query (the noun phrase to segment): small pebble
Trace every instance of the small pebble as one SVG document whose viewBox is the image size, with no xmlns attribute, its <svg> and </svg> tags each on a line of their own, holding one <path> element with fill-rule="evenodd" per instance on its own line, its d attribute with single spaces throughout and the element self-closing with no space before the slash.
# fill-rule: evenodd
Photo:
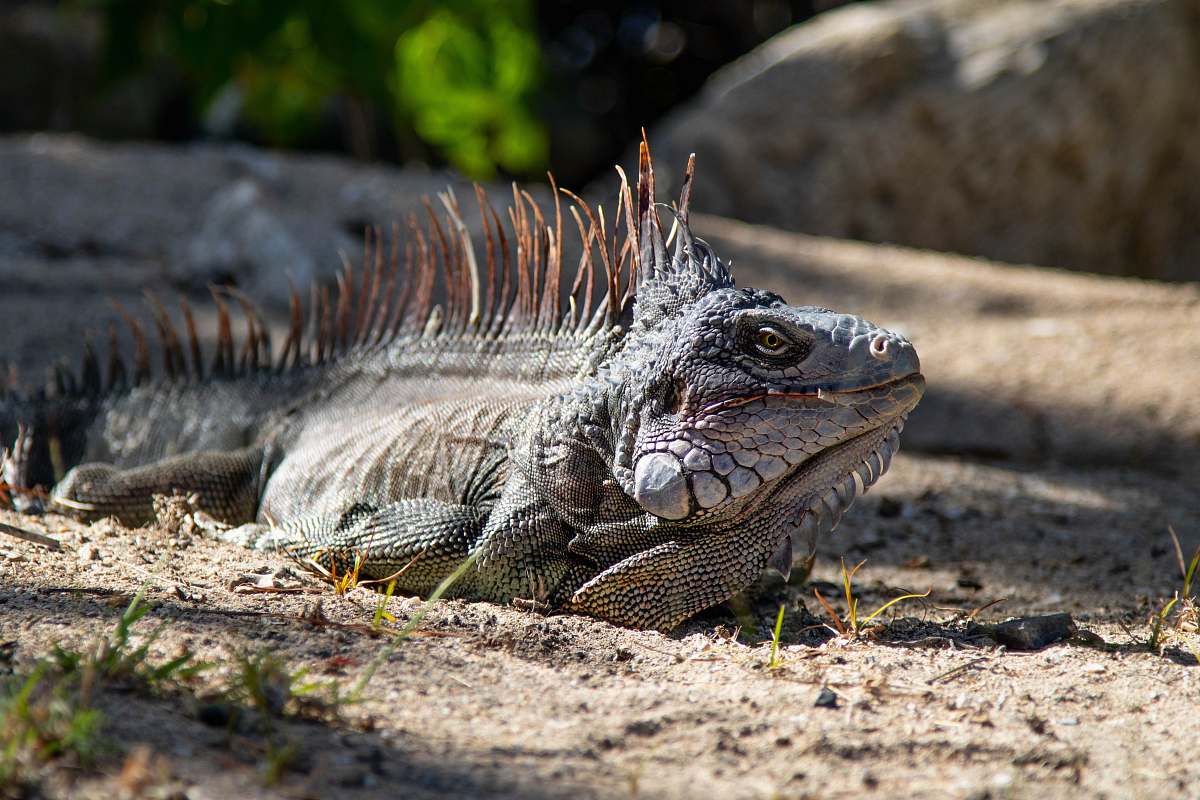
<svg viewBox="0 0 1200 800">
<path fill-rule="evenodd" d="M 827 687 L 823 687 L 820 691 L 814 703 L 814 707 L 833 708 L 838 708 L 838 696 L 832 690 Z"/>
<path fill-rule="evenodd" d="M 233 713 L 232 707 L 225 703 L 216 702 L 203 704 L 197 709 L 197 719 L 204 724 L 215 727 L 227 726 L 232 719 Z"/>
<path fill-rule="evenodd" d="M 79 548 L 77 552 L 77 561 L 84 562 L 95 561 L 100 559 L 100 554 L 98 549 L 93 543 L 86 543 Z"/>
</svg>

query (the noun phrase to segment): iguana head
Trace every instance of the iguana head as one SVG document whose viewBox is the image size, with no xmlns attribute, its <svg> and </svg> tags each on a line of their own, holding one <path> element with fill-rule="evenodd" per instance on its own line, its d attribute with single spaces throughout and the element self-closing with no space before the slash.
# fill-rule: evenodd
<svg viewBox="0 0 1200 800">
<path fill-rule="evenodd" d="M 642 144 L 636 208 L 623 180 L 622 200 L 629 236 L 623 248 L 615 244 L 605 267 L 631 259 L 638 284 L 605 319 L 609 325 L 588 336 L 595 349 L 580 381 L 542 405 L 513 456 L 518 466 L 509 490 L 515 507 L 550 520 L 569 556 L 552 561 L 558 571 L 549 594 L 563 607 L 626 625 L 665 629 L 749 586 L 768 563 L 787 574 L 797 542 L 811 554 L 820 533 L 832 529 L 849 503 L 883 473 L 898 445 L 899 430 L 925 389 L 916 353 L 907 339 L 853 316 L 811 306 L 792 306 L 772 292 L 736 287 L 729 270 L 706 243 L 691 234 L 687 213 L 693 165 L 688 166 L 671 236 L 664 236 L 656 208 L 648 148 Z M 618 296 L 617 269 L 609 269 L 609 301 Z M 512 540 L 506 527 L 497 540 Z"/>
<path fill-rule="evenodd" d="M 703 530 L 741 526 L 753 551 L 774 554 L 769 562 L 787 574 L 795 543 L 813 549 L 818 535 L 836 525 L 846 507 L 887 469 L 906 417 L 921 398 L 925 386 L 916 352 L 907 339 L 858 317 L 812 306 L 792 306 L 772 292 L 735 287 L 730 273 L 708 245 L 691 235 L 685 215 L 676 220 L 674 251 L 670 255 L 648 198 L 645 163 L 639 204 L 640 276 L 634 317 L 621 359 L 624 375 L 612 470 L 623 491 L 661 527 Z"/>
</svg>

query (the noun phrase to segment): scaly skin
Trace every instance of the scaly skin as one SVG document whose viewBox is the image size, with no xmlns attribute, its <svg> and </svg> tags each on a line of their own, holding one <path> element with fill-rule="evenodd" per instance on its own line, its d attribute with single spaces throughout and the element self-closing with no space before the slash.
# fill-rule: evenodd
<svg viewBox="0 0 1200 800">
<path fill-rule="evenodd" d="M 592 321 L 547 310 L 558 290 L 556 235 L 543 237 L 521 204 L 515 233 L 526 258 L 536 249 L 546 267 L 538 290 L 536 261 L 524 300 L 508 301 L 490 281 L 485 292 L 462 238 L 446 316 L 419 305 L 414 322 L 370 341 L 360 311 L 356 343 L 336 359 L 321 355 L 329 336 L 285 370 L 138 386 L 73 400 L 0 401 L 0 434 L 26 423 L 5 468 L 9 483 L 28 485 L 55 460 L 78 464 L 54 486 L 50 507 L 88 519 L 111 515 L 136 525 L 150 520 L 155 493 L 193 493 L 201 508 L 235 526 L 228 539 L 346 568 L 361 556 L 363 577 L 384 578 L 410 565 L 397 580 L 398 591 L 426 594 L 470 555 L 475 561 L 450 594 L 497 603 L 529 598 L 627 626 L 667 629 L 749 585 L 768 564 L 786 573 L 794 559 L 807 559 L 847 506 L 886 470 L 905 419 L 925 388 L 915 351 L 907 340 L 856 317 L 818 308 L 790 306 L 773 293 L 736 287 L 726 267 L 687 227 L 688 188 L 681 199 L 673 252 L 669 254 L 653 204 L 653 172 L 644 147 L 637 204 L 625 193 L 628 253 L 637 263 L 636 302 L 620 302 L 619 267 L 607 261 L 608 295 Z M 580 216 L 585 242 L 610 240 Z M 428 277 L 424 260 L 410 280 Z"/>
</svg>

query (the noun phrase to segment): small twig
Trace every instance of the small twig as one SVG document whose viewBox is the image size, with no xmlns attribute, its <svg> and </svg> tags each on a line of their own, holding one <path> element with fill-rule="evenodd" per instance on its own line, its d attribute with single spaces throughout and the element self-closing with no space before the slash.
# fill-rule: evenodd
<svg viewBox="0 0 1200 800">
<path fill-rule="evenodd" d="M 1134 634 L 1124 622 L 1119 619 L 1115 620 L 1115 623 L 1123 630 L 1133 643 L 1141 644 L 1142 640 Z"/>
<path fill-rule="evenodd" d="M 59 551 L 64 550 L 61 542 L 43 534 L 30 531 L 10 525 L 4 523 L 0 523 L 0 532 L 21 540 L 44 546 L 55 551 Z"/>
<path fill-rule="evenodd" d="M 133 570 L 143 576 L 149 581 L 157 582 L 186 590 L 203 589 L 212 588 L 207 584 L 176 580 L 158 575 L 131 562 L 123 562 L 123 566 Z M 162 563 L 164 559 L 160 559 L 156 566 Z"/>
<path fill-rule="evenodd" d="M 721 660 L 715 657 L 694 656 L 686 657 L 680 653 L 675 653 L 650 646 L 633 638 L 632 643 L 637 646 L 651 652 L 671 658 L 676 663 L 710 662 Z"/>
<path fill-rule="evenodd" d="M 240 585 L 233 588 L 233 593 L 238 594 L 323 594 L 323 590 L 316 587 L 288 587 L 266 586 Z"/>
<path fill-rule="evenodd" d="M 820 594 L 819 590 L 814 587 L 813 591 L 816 598 L 831 618 L 837 630 L 837 634 L 843 636 L 847 634 L 847 630 L 844 624 L 827 600 Z"/>
<path fill-rule="evenodd" d="M 300 562 L 304 567 L 324 578 L 328 581 L 335 582 L 337 578 L 332 574 L 314 558 L 310 556 L 303 559 Z"/>
<path fill-rule="evenodd" d="M 927 683 L 931 685 L 942 680 L 947 680 L 983 662 L 988 661 L 991 657 L 986 656 L 978 658 L 940 674 L 928 680 Z"/>
<path fill-rule="evenodd" d="M 68 594 L 87 594 L 105 596 L 128 595 L 128 592 L 124 590 L 94 587 L 51 586 L 40 588 L 39 593 L 53 594 L 57 593 Z"/>
<path fill-rule="evenodd" d="M 972 620 L 981 612 L 995 605 L 1005 602 L 1008 598 L 998 598 L 976 608 L 967 615 L 967 619 Z"/>
<path fill-rule="evenodd" d="M 358 586 L 368 586 L 378 584 L 387 584 L 397 579 L 401 576 L 419 560 L 425 554 L 425 549 L 422 549 L 403 567 L 394 573 L 384 578 L 362 580 L 357 583 Z"/>
<path fill-rule="evenodd" d="M 1180 571 L 1181 577 L 1186 577 L 1187 571 L 1180 541 L 1174 530 L 1172 525 L 1168 524 L 1167 529 L 1173 543 L 1177 561 Z"/>
</svg>

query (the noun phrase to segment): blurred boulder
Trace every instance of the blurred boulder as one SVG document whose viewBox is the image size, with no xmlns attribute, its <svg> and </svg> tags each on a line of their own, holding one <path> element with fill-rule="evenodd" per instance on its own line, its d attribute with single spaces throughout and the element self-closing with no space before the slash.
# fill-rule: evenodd
<svg viewBox="0 0 1200 800">
<path fill-rule="evenodd" d="M 278 332 L 285 317 L 289 276 L 302 290 L 311 278 L 329 283 L 345 257 L 357 263 L 362 251 L 362 233 L 367 226 L 388 226 L 425 212 L 422 198 L 451 188 L 458 194 L 468 224 L 478 229 L 473 186 L 447 173 L 415 167 L 399 168 L 310 155 L 289 155 L 236 144 L 173 146 L 103 143 L 74 135 L 41 134 L 0 136 L 0 362 L 14 364 L 33 379 L 59 353 L 75 363 L 86 337 L 106 338 L 115 300 L 145 320 L 144 291 L 153 292 L 173 308 L 179 294 L 191 298 L 202 338 L 215 335 L 216 321 L 206 287 L 211 283 L 234 284 L 252 294 Z M 510 187 L 496 185 L 493 195 L 501 206 Z M 534 191 L 544 202 L 548 193 Z"/>
<path fill-rule="evenodd" d="M 252 296 L 276 298 L 287 296 L 289 279 L 302 288 L 316 279 L 318 272 L 314 257 L 301 245 L 271 206 L 258 184 L 249 178 L 234 182 L 219 191 L 209 200 L 198 229 L 187 244 L 183 267 L 178 276 L 182 282 L 197 278 L 207 283 L 224 283 L 234 280 L 249 286 Z"/>
<path fill-rule="evenodd" d="M 1195 0 L 898 0 L 847 7 L 795 26 L 715 74 L 698 98 L 669 117 L 651 136 L 657 161 L 664 166 L 681 166 L 688 152 L 697 151 L 702 178 L 697 185 L 698 209 L 805 232 L 974 254 L 1011 262 L 1049 264 L 1099 272 L 1171 279 L 1200 279 L 1200 3 Z"/>
</svg>

